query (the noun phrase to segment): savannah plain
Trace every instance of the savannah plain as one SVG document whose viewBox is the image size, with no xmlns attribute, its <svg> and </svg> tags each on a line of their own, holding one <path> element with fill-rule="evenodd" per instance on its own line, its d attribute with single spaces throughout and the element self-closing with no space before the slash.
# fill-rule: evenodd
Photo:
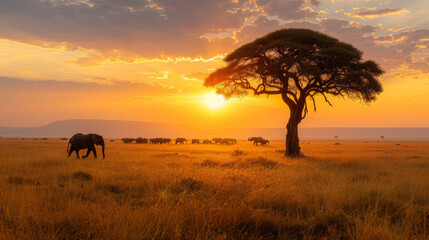
<svg viewBox="0 0 429 240">
<path fill-rule="evenodd" d="M 70 158 L 66 157 L 67 141 L 0 141 L 0 239 L 426 239 L 429 231 L 429 142 L 402 142 L 384 141 L 364 142 L 342 141 L 302 141 L 301 146 L 306 158 L 294 159 L 283 157 L 284 142 L 274 142 L 269 146 L 254 146 L 249 142 L 240 141 L 233 146 L 205 145 L 179 145 L 127 144 L 106 141 L 106 159 L 94 159 L 92 155 L 86 159 L 76 159 L 74 153 Z"/>
</svg>

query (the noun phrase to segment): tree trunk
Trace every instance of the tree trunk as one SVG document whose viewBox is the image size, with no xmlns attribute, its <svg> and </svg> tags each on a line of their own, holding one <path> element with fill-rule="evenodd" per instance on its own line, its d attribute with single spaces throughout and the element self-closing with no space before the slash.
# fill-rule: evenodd
<svg viewBox="0 0 429 240">
<path fill-rule="evenodd" d="M 287 128 L 286 141 L 286 147 L 285 156 L 288 157 L 301 157 L 305 156 L 301 153 L 301 149 L 299 145 L 298 126 L 298 125 L 300 121 L 295 120 L 292 113 L 288 123 L 286 127 Z"/>
</svg>

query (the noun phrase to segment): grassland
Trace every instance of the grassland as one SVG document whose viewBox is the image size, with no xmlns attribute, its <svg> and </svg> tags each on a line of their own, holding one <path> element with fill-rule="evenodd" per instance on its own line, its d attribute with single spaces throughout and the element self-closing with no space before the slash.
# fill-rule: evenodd
<svg viewBox="0 0 429 240">
<path fill-rule="evenodd" d="M 0 239 L 424 239 L 429 233 L 429 143 L 425 142 L 366 142 L 341 142 L 340 146 L 331 141 L 303 141 L 302 148 L 307 157 L 303 159 L 287 159 L 282 156 L 283 142 L 274 142 L 270 147 L 255 147 L 245 141 L 233 146 L 181 145 L 126 145 L 116 142 L 106 144 L 106 159 L 86 159 L 66 158 L 66 141 L 0 141 Z"/>
</svg>

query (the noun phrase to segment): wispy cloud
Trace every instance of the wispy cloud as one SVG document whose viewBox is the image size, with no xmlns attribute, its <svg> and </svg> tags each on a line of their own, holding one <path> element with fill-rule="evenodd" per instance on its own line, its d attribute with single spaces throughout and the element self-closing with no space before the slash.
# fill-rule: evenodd
<svg viewBox="0 0 429 240">
<path fill-rule="evenodd" d="M 357 11 L 350 13 L 346 13 L 346 15 L 351 17 L 366 18 L 370 18 L 379 17 L 387 15 L 398 14 L 402 13 L 406 13 L 410 12 L 406 9 L 402 8 L 388 8 L 380 9 L 368 8 L 364 8 L 366 10 L 361 11 Z M 363 9 L 362 8 L 358 8 L 361 9 Z"/>
</svg>

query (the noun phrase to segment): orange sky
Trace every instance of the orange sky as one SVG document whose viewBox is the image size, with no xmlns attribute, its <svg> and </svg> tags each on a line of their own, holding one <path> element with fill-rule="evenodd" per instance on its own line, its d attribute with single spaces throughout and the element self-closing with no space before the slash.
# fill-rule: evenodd
<svg viewBox="0 0 429 240">
<path fill-rule="evenodd" d="M 209 108 L 206 103 L 206 96 L 215 90 L 203 86 L 202 82 L 209 73 L 224 64 L 222 60 L 227 53 L 244 44 L 275 30 L 290 27 L 304 27 L 324 32 L 341 40 L 353 44 L 364 52 L 364 58 L 376 60 L 386 72 L 382 79 L 384 91 L 373 104 L 367 105 L 352 101 L 332 98 L 333 108 L 319 98 L 316 114 L 312 111 L 300 125 L 306 127 L 429 127 L 429 113 L 426 109 L 429 102 L 429 19 L 426 0 L 394 1 L 362 0 L 347 1 L 335 0 L 260 0 L 204 0 L 141 0 L 137 1 L 91 0 L 81 1 L 71 0 L 23 1 L 0 1 L 0 126 L 36 126 L 63 119 L 110 119 L 181 123 L 207 128 L 224 127 L 284 127 L 288 117 L 288 108 L 277 96 L 249 97 L 229 100 L 225 106 L 215 109 Z"/>
</svg>

